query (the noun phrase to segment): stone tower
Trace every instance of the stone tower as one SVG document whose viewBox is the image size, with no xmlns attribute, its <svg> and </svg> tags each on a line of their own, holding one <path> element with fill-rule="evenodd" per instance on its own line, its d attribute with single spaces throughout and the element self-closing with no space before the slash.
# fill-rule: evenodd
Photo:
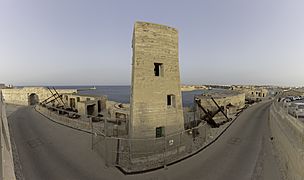
<svg viewBox="0 0 304 180">
<path fill-rule="evenodd" d="M 144 22 L 136 22 L 134 26 L 132 45 L 133 50 L 132 69 L 132 76 L 131 97 L 130 101 L 131 107 L 129 129 L 129 134 L 130 138 L 156 138 L 175 133 L 184 130 L 184 123 L 180 84 L 180 78 L 178 52 L 178 33 L 176 29 L 167 26 Z"/>
</svg>

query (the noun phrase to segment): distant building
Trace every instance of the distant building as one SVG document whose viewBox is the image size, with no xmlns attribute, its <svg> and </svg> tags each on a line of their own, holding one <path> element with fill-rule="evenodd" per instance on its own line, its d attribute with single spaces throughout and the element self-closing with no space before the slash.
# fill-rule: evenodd
<svg viewBox="0 0 304 180">
<path fill-rule="evenodd" d="M 106 96 L 94 95 L 71 94 L 70 94 L 64 94 L 63 97 L 64 104 L 69 108 L 70 108 L 77 111 L 78 114 L 85 116 L 97 116 L 106 110 L 106 106 L 107 98 Z"/>
<path fill-rule="evenodd" d="M 2 89 L 6 88 L 5 84 L 0 84 L 0 89 Z"/>
<path fill-rule="evenodd" d="M 226 90 L 219 93 L 213 92 L 208 92 L 207 94 L 197 95 L 196 94 L 195 98 L 200 100 L 200 104 L 207 110 L 213 112 L 214 112 L 219 109 L 218 108 L 214 102 L 212 101 L 211 97 L 214 99 L 219 106 L 223 106 L 225 114 L 228 115 L 236 113 L 240 109 L 244 107 L 245 105 L 245 93 L 240 93 L 235 91 L 227 90 Z M 199 118 L 204 116 L 206 114 L 197 106 L 199 105 L 195 104 L 196 114 Z M 215 119 L 219 118 L 223 118 L 225 116 L 221 113 L 218 113 L 215 117 Z"/>
<path fill-rule="evenodd" d="M 9 103 L 23 105 L 32 105 L 37 104 L 45 100 L 53 95 L 47 88 L 43 87 L 25 87 L 21 88 L 10 88 L 2 89 L 3 96 L 5 100 L 6 103 Z M 75 89 L 57 89 L 57 92 L 60 94 L 68 93 L 69 94 L 75 93 L 78 91 Z"/>
<path fill-rule="evenodd" d="M 267 98 L 269 94 L 269 90 L 263 87 L 246 86 L 232 86 L 231 89 L 236 91 L 245 93 L 245 98 L 248 100 L 252 100 L 256 101 Z"/>
</svg>

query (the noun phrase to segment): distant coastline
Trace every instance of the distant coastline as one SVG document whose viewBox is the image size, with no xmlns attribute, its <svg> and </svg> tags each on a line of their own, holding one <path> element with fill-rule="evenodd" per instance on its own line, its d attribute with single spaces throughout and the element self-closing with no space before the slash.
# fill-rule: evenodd
<svg viewBox="0 0 304 180">
<path fill-rule="evenodd" d="M 181 87 L 181 91 L 185 92 L 189 91 L 202 90 L 206 90 L 209 88 L 207 86 L 201 85 L 182 85 Z"/>
<path fill-rule="evenodd" d="M 55 86 L 39 86 L 42 87 L 54 87 L 57 89 L 80 89 L 79 94 L 88 95 L 106 95 L 110 101 L 120 102 L 121 103 L 130 103 L 131 86 L 129 85 L 114 85 L 106 86 L 96 85 L 66 86 L 59 86 L 53 85 Z M 199 95 L 207 92 L 209 89 L 205 86 L 195 85 L 197 86 L 187 85 L 181 85 L 183 107 L 188 107 L 193 105 L 193 99 L 195 95 Z M 225 90 L 217 88 L 212 88 L 211 92 L 212 91 L 220 92 Z M 29 87 L 29 86 L 16 86 L 16 88 Z M 32 87 L 38 87 L 36 86 L 30 86 Z"/>
</svg>

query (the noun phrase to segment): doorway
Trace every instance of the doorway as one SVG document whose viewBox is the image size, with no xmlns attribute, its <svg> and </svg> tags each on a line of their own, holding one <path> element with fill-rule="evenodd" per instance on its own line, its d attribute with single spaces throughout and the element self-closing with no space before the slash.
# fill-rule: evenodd
<svg viewBox="0 0 304 180">
<path fill-rule="evenodd" d="M 28 104 L 31 105 L 35 105 L 39 103 L 39 98 L 37 94 L 33 93 L 29 95 L 28 100 Z"/>
</svg>

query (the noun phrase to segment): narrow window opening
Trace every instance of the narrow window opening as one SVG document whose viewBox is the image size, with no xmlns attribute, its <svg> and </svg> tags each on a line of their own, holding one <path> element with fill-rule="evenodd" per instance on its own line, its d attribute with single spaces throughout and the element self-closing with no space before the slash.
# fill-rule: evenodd
<svg viewBox="0 0 304 180">
<path fill-rule="evenodd" d="M 167 95 L 167 106 L 170 107 L 175 107 L 175 95 L 170 94 L 172 95 Z"/>
<path fill-rule="evenodd" d="M 167 106 L 171 106 L 172 102 L 172 100 L 171 95 L 167 95 Z"/>
<path fill-rule="evenodd" d="M 163 64 L 161 63 L 154 63 L 154 75 L 157 76 L 163 76 Z"/>
<path fill-rule="evenodd" d="M 101 100 L 98 100 L 98 112 L 101 112 L 102 110 L 102 104 Z"/>
<path fill-rule="evenodd" d="M 165 127 L 156 127 L 156 138 L 164 137 L 165 135 Z"/>
<path fill-rule="evenodd" d="M 77 97 L 77 102 L 81 101 L 80 100 L 80 97 Z"/>
<path fill-rule="evenodd" d="M 75 108 L 76 107 L 75 98 L 70 98 L 70 106 L 71 108 Z"/>
</svg>

